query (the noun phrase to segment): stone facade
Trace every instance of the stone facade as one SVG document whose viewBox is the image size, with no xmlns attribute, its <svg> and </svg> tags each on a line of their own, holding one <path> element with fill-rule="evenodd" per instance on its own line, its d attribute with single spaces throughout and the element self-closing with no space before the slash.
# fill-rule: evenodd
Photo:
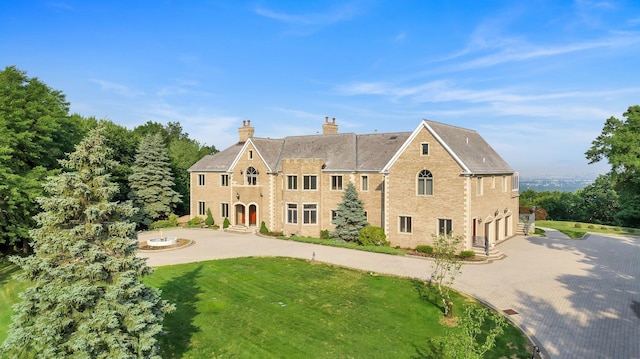
<svg viewBox="0 0 640 359">
<path fill-rule="evenodd" d="M 191 182 L 191 217 L 202 216 L 210 208 L 217 224 L 227 217 L 233 225 L 256 227 L 263 221 L 271 231 L 318 237 L 321 230 L 333 230 L 332 217 L 334 211 L 342 200 L 343 190 L 349 182 L 354 183 L 365 206 L 369 223 L 384 229 L 392 246 L 412 247 L 431 243 L 433 234 L 444 233 L 463 236 L 465 249 L 475 246 L 489 246 L 514 235 L 518 219 L 518 196 L 517 175 L 475 131 L 423 120 L 413 132 L 364 135 L 338 134 L 338 125 L 326 118 L 322 135 L 289 137 L 275 140 L 253 137 L 253 127 L 246 121 L 239 130 L 240 142 L 215 155 L 207 156 L 190 168 Z"/>
</svg>

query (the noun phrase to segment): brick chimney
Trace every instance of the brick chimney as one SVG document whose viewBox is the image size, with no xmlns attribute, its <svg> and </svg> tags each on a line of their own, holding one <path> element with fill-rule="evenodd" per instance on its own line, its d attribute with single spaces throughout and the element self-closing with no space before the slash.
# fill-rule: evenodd
<svg viewBox="0 0 640 359">
<path fill-rule="evenodd" d="M 245 122 L 243 119 L 243 126 L 238 129 L 239 137 L 239 142 L 243 143 L 247 141 L 248 139 L 253 137 L 254 133 L 254 127 L 251 126 L 250 120 L 246 120 Z"/>
<path fill-rule="evenodd" d="M 337 134 L 338 132 L 338 126 L 335 121 L 335 118 L 333 118 L 331 123 L 329 123 L 329 118 L 325 116 L 325 122 L 322 127 L 323 129 L 323 133 L 324 135 L 331 134 Z"/>
</svg>

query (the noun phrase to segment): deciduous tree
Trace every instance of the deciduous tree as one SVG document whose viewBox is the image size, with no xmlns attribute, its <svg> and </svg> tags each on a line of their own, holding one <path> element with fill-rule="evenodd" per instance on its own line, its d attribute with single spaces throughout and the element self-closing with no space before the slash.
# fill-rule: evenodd
<svg viewBox="0 0 640 359">
<path fill-rule="evenodd" d="M 157 335 L 162 333 L 162 322 L 165 314 L 173 307 L 159 298 L 159 292 L 141 283 L 140 277 L 151 272 L 144 259 L 138 258 L 135 225 L 128 220 L 136 211 L 131 204 L 111 201 L 118 188 L 110 179 L 110 171 L 116 164 L 110 157 L 99 128 L 91 132 L 62 163 L 65 171 L 48 179 L 44 187 L 49 196 L 37 199 L 43 211 L 35 217 L 39 228 L 32 230 L 34 254 L 28 257 L 15 257 L 11 259 L 23 269 L 21 277 L 32 285 L 21 294 L 22 301 L 14 307 L 15 312 L 8 336 L 0 349 L 7 357 L 34 358 L 158 358 Z"/>
<path fill-rule="evenodd" d="M 442 302 L 445 316 L 452 316 L 453 303 L 450 295 L 451 287 L 460 271 L 462 264 L 460 260 L 456 255 L 459 246 L 463 238 L 460 236 L 453 236 L 441 234 L 437 236 L 433 235 L 433 252 L 434 260 L 432 263 L 432 271 L 431 280 L 436 285 L 440 299 Z"/>
<path fill-rule="evenodd" d="M 585 154 L 590 164 L 606 159 L 611 166 L 610 176 L 613 186 L 620 199 L 620 210 L 616 215 L 616 219 L 626 226 L 640 227 L 640 106 L 630 106 L 623 115 L 626 119 L 622 120 L 612 117 L 606 120 L 601 134 L 592 142 L 592 146 Z"/>
</svg>

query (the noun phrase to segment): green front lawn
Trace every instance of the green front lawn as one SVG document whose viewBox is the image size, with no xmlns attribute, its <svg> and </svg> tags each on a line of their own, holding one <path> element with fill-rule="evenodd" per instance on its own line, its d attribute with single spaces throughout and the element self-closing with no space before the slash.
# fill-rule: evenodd
<svg viewBox="0 0 640 359">
<path fill-rule="evenodd" d="M 301 260 L 284 258 L 245 258 L 212 261 L 161 267 L 144 282 L 162 290 L 164 299 L 176 304 L 176 311 L 165 318 L 165 328 L 168 334 L 160 339 L 164 358 L 211 358 L 216 357 L 257 358 L 296 357 L 319 358 L 422 358 L 435 357 L 430 339 L 444 334 L 447 328 L 439 324 L 442 314 L 441 309 L 432 303 L 436 301 L 422 282 L 409 279 L 384 276 Z M 530 352 L 528 341 L 517 328 L 509 326 L 499 340 L 497 347 L 486 358 L 529 358 Z M 8 305 L 17 299 L 0 297 L 0 316 L 7 315 Z M 469 299 L 456 295 L 454 313 L 461 312 L 463 303 Z M 0 339 L 3 340 L 7 325 L 4 321 Z"/>
<path fill-rule="evenodd" d="M 640 235 L 640 229 L 626 228 L 604 225 L 576 222 L 554 221 L 536 221 L 536 227 L 544 227 L 558 230 L 572 238 L 582 238 L 587 233 L 599 233 L 623 235 Z"/>
</svg>

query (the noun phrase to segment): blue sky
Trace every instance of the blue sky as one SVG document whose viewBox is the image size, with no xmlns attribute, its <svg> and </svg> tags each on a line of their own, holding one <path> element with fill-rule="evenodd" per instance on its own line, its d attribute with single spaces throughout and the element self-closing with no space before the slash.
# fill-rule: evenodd
<svg viewBox="0 0 640 359">
<path fill-rule="evenodd" d="M 237 141 L 237 128 L 250 119 L 258 137 L 280 138 L 289 135 L 316 134 L 327 116 L 335 117 L 341 132 L 363 133 L 412 131 L 423 118 L 477 130 L 523 176 L 552 175 L 592 175 L 607 172 L 607 165 L 589 165 L 583 156 L 609 116 L 621 117 L 628 107 L 640 103 L 640 1 L 276 1 L 23 1 L 0 2 L 0 67 L 14 65 L 66 94 L 73 113 L 108 119 L 131 128 L 149 121 L 179 121 L 193 139 L 223 149 Z"/>
</svg>

